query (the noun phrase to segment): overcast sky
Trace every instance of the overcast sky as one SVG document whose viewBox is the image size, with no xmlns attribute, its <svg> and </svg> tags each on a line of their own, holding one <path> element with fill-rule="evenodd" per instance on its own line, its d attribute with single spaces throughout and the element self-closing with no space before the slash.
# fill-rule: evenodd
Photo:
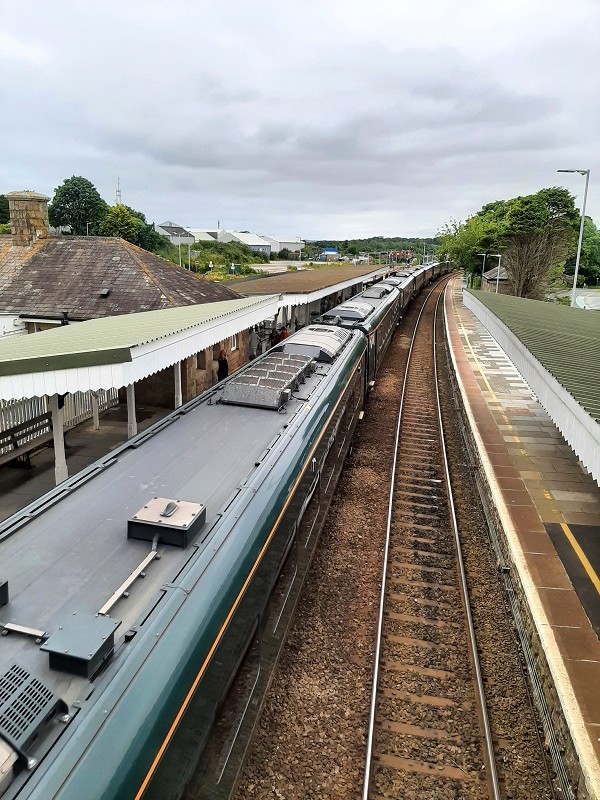
<svg viewBox="0 0 600 800">
<path fill-rule="evenodd" d="M 350 238 L 377 235 L 433 235 L 450 219 L 464 219 L 487 202 L 562 184 L 582 200 L 584 179 L 577 175 L 556 175 L 557 168 L 592 169 L 587 211 L 600 225 L 600 0 L 409 0 L 211 0 L 63 0 L 0 1 L 2 24 L 0 32 L 0 193 L 30 188 L 50 195 L 71 174 L 89 178 L 108 202 L 114 204 L 116 179 L 120 177 L 123 202 L 144 212 L 150 221 L 172 220 L 191 227 L 232 229 L 311 238 Z"/>
</svg>

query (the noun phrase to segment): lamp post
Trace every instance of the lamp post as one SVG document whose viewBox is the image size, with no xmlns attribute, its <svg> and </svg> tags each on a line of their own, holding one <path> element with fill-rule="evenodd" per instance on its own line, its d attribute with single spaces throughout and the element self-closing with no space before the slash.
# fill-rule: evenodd
<svg viewBox="0 0 600 800">
<path fill-rule="evenodd" d="M 482 256 L 483 256 L 482 274 L 482 278 L 481 289 L 483 289 L 483 277 L 485 270 L 485 263 L 487 254 L 485 253 L 479 253 L 475 255 Z"/>
<path fill-rule="evenodd" d="M 489 254 L 491 258 L 492 257 L 496 257 L 499 259 L 498 263 L 496 281 L 496 286 L 495 293 L 498 293 L 499 289 L 499 281 L 501 262 L 502 254 Z"/>
<path fill-rule="evenodd" d="M 576 260 L 574 279 L 571 297 L 571 307 L 575 306 L 577 280 L 579 268 L 583 233 L 585 217 L 585 212 L 589 182 L 590 170 L 566 169 L 561 169 L 556 172 L 575 173 L 585 176 L 585 184 L 584 195 L 581 213 L 581 219 L 578 242 Z"/>
</svg>

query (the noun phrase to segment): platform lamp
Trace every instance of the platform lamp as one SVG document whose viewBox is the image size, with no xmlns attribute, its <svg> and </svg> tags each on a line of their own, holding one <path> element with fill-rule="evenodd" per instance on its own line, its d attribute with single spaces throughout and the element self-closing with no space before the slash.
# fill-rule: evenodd
<svg viewBox="0 0 600 800">
<path fill-rule="evenodd" d="M 571 297 L 571 307 L 575 307 L 577 279 L 579 268 L 585 217 L 585 213 L 588 189 L 589 182 L 590 170 L 568 169 L 560 169 L 556 172 L 569 173 L 576 173 L 586 177 L 585 184 L 584 195 L 581 213 L 581 219 L 576 259 L 574 279 Z"/>
<path fill-rule="evenodd" d="M 499 289 L 499 282 L 502 254 L 500 253 L 497 254 L 489 254 L 491 258 L 492 257 L 496 257 L 499 259 L 497 269 L 496 284 L 495 293 L 498 293 Z"/>
</svg>

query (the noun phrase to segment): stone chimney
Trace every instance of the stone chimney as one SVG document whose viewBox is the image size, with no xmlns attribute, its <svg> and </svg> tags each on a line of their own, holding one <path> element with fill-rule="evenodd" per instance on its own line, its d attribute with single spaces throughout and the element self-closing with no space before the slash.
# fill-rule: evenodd
<svg viewBox="0 0 600 800">
<path fill-rule="evenodd" d="M 48 210 L 47 206 L 49 198 L 41 194 L 29 191 L 9 192 L 7 196 L 8 201 L 13 245 L 23 247 L 31 245 L 39 238 L 48 238 L 49 230 Z"/>
</svg>

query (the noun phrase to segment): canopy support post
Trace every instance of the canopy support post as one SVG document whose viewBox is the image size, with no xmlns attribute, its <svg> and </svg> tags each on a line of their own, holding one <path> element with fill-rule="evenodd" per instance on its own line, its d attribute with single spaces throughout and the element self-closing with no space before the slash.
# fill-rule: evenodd
<svg viewBox="0 0 600 800">
<path fill-rule="evenodd" d="M 128 424 L 127 430 L 128 438 L 134 437 L 137 433 L 137 425 L 135 405 L 135 388 L 133 383 L 126 386 L 127 400 Z"/>
<path fill-rule="evenodd" d="M 55 461 L 55 482 L 57 486 L 68 478 L 68 469 L 66 460 L 64 438 L 64 432 L 63 411 L 62 404 L 58 404 L 60 399 L 58 394 L 55 394 L 50 397 L 50 407 L 52 418 L 52 427 Z"/>
<path fill-rule="evenodd" d="M 93 421 L 92 430 L 99 430 L 100 426 L 99 415 L 99 401 L 98 394 L 92 390 L 91 395 L 91 401 L 92 409 Z"/>
<path fill-rule="evenodd" d="M 181 361 L 177 361 L 174 366 L 174 377 L 175 395 L 174 399 L 175 407 L 176 408 L 180 407 L 183 403 L 182 396 L 182 382 L 181 365 Z"/>
</svg>

